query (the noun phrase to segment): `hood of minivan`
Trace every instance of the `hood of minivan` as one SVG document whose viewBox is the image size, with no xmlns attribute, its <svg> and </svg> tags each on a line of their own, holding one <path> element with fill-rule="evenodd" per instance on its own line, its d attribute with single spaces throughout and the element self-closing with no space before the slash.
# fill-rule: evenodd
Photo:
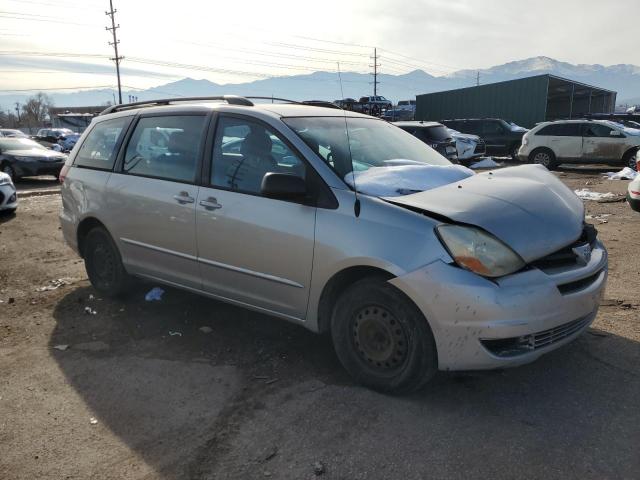
<svg viewBox="0 0 640 480">
<path fill-rule="evenodd" d="M 544 167 L 539 165 L 524 165 L 478 174 L 456 182 L 426 191 L 400 197 L 385 198 L 388 202 L 448 218 L 454 222 L 477 226 L 489 232 L 507 244 L 527 262 L 531 262 L 558 250 L 577 240 L 582 233 L 584 218 L 584 207 L 582 201 L 567 187 Z"/>
</svg>

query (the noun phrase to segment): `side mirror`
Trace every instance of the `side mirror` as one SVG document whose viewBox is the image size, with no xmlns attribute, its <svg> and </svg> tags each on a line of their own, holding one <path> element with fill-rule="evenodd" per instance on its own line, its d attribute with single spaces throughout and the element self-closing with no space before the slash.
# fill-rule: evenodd
<svg viewBox="0 0 640 480">
<path fill-rule="evenodd" d="M 295 200 L 303 199 L 307 194 L 306 184 L 304 179 L 295 175 L 283 173 L 269 172 L 263 178 L 261 185 L 261 193 L 266 197 L 287 200 Z"/>
</svg>

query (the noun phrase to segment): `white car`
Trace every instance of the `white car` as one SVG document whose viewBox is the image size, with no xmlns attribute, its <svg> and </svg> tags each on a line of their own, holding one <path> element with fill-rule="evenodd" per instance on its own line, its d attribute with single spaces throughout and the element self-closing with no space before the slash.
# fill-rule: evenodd
<svg viewBox="0 0 640 480">
<path fill-rule="evenodd" d="M 470 134 L 465 134 L 453 129 L 449 128 L 447 129 L 455 141 L 459 160 L 462 161 L 475 159 L 484 156 L 486 153 L 486 144 L 479 136 Z"/>
<path fill-rule="evenodd" d="M 571 163 L 600 163 L 627 166 L 635 170 L 636 166 L 635 156 L 640 146 L 640 129 L 627 128 L 621 124 L 606 120 L 564 120 L 540 123 L 523 136 L 522 144 L 518 152 L 518 158 L 524 162 L 541 164 L 552 171 L 560 164 Z"/>
<path fill-rule="evenodd" d="M 630 182 L 628 186 L 627 201 L 632 209 L 640 213 L 640 173 L 635 176 L 635 179 Z M 640 153 L 638 153 L 635 158 L 636 162 L 636 170 L 640 172 Z"/>
<path fill-rule="evenodd" d="M 7 211 L 11 212 L 16 210 L 17 206 L 17 196 L 16 189 L 14 185 L 10 176 L 6 173 L 0 172 L 0 211 Z"/>
</svg>

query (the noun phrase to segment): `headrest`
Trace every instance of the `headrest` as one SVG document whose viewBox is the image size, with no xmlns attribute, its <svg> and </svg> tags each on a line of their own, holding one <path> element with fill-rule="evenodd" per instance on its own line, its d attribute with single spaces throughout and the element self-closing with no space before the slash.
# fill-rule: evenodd
<svg viewBox="0 0 640 480">
<path fill-rule="evenodd" d="M 262 156 L 271 154 L 272 145 L 272 141 L 265 131 L 251 131 L 245 138 L 241 146 L 241 153 L 244 155 L 257 155 Z"/>
</svg>

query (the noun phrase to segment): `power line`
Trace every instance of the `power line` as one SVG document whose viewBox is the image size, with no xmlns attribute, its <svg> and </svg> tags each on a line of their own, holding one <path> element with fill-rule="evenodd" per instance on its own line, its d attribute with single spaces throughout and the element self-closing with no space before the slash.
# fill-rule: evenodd
<svg viewBox="0 0 640 480">
<path fill-rule="evenodd" d="M 3 91 L 10 92 L 21 92 L 44 91 L 69 90 L 91 89 L 104 88 L 113 88 L 115 85 L 99 85 L 97 86 L 83 86 L 67 87 L 45 88 L 16 89 L 3 89 Z"/>
<path fill-rule="evenodd" d="M 118 11 L 113 9 L 113 1 L 109 0 L 110 10 L 104 13 L 111 18 L 111 27 L 105 27 L 106 31 L 111 31 L 113 38 L 113 42 L 109 42 L 109 45 L 112 45 L 114 49 L 115 55 L 111 60 L 115 61 L 117 77 L 118 92 L 119 104 L 122 104 L 121 80 L 120 75 L 120 61 L 125 58 L 119 55 L 118 50 L 118 45 L 120 42 L 117 38 L 116 30 L 120 28 L 120 25 L 115 26 L 115 13 Z"/>
</svg>

